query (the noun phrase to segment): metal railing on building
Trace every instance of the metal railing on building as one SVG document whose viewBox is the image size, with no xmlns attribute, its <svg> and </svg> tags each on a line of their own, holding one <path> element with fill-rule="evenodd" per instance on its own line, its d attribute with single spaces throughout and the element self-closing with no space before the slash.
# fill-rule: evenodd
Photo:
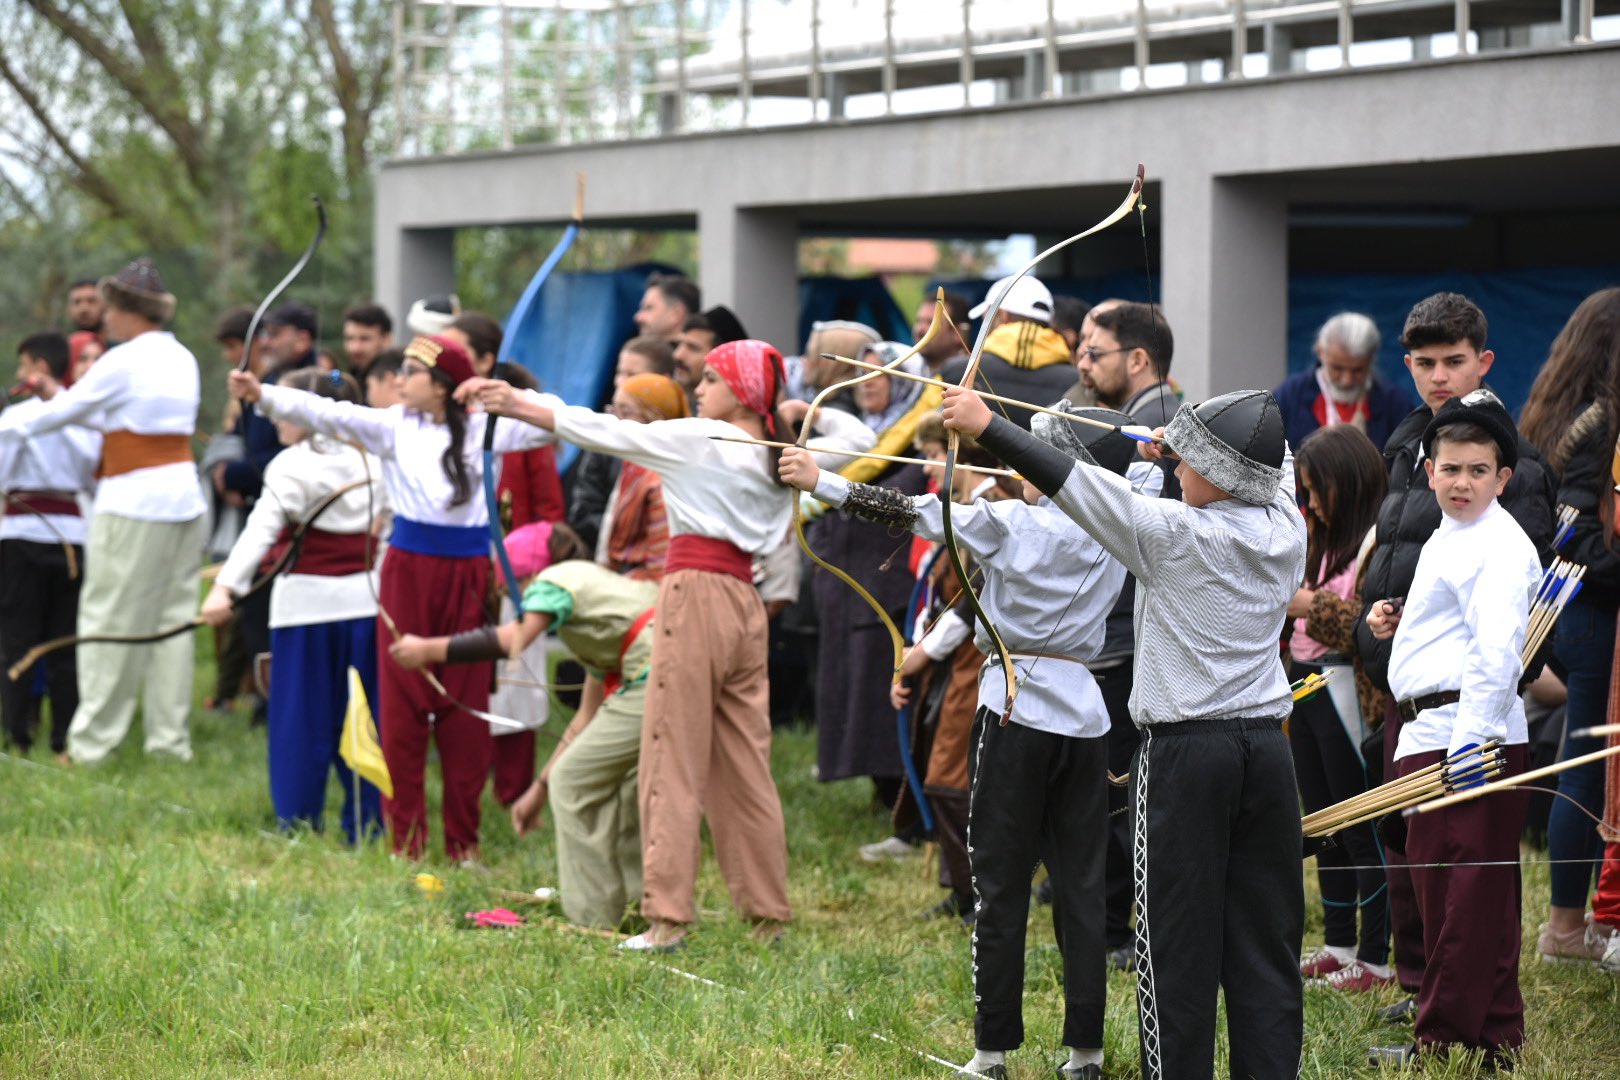
<svg viewBox="0 0 1620 1080">
<path fill-rule="evenodd" d="M 393 17 L 395 156 L 451 153 L 541 143 L 583 143 L 795 123 L 816 123 L 1232 79 L 1273 77 L 1321 68 L 1423 61 L 1493 49 L 1572 46 L 1593 41 L 1595 22 L 1620 10 L 1620 0 L 396 0 Z"/>
</svg>

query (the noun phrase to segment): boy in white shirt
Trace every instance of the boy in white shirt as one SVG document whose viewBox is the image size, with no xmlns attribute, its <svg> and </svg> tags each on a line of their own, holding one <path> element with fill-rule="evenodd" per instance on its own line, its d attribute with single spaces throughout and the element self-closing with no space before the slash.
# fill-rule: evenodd
<svg viewBox="0 0 1620 1080">
<path fill-rule="evenodd" d="M 1394 636 L 1389 679 L 1404 720 L 1395 754 L 1397 775 L 1407 776 L 1448 756 L 1494 742 L 1501 743 L 1507 776 L 1525 771 L 1528 761 L 1526 719 L 1518 688 L 1529 611 L 1542 572 L 1534 545 L 1497 501 L 1517 461 L 1517 434 L 1512 419 L 1495 395 L 1483 389 L 1445 403 L 1423 434 L 1424 464 L 1445 519 L 1423 547 L 1405 607 L 1386 601 L 1374 605 L 1366 621 L 1376 637 Z M 1521 921 L 1520 874 L 1516 865 L 1528 795 L 1509 791 L 1411 819 L 1406 849 L 1424 928 L 1426 965 L 1417 1001 L 1415 1044 L 1372 1050 L 1373 1061 L 1404 1063 L 1451 1045 L 1484 1050 L 1493 1063 L 1518 1049 L 1524 1040 L 1523 1003 L 1517 980 Z M 1458 769 L 1457 787 L 1476 786 L 1483 778 Z"/>
</svg>

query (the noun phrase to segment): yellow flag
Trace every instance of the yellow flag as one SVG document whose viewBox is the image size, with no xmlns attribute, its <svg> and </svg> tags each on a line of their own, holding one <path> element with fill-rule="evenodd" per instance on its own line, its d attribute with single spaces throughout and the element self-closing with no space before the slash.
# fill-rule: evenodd
<svg viewBox="0 0 1620 1080">
<path fill-rule="evenodd" d="M 340 753 L 345 762 L 364 779 L 375 785 L 385 797 L 393 798 L 391 778 L 379 744 L 377 732 L 361 678 L 357 670 L 351 665 L 348 669 L 349 697 L 340 743 Z"/>
</svg>

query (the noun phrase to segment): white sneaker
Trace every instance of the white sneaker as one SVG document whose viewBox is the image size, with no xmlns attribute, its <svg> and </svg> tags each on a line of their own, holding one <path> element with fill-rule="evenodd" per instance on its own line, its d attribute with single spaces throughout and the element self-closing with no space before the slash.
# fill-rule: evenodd
<svg viewBox="0 0 1620 1080">
<path fill-rule="evenodd" d="M 1600 969 L 1612 975 L 1620 976 L 1620 931 L 1610 932 L 1605 949 L 1597 964 Z"/>
<path fill-rule="evenodd" d="M 859 848 L 860 857 L 864 862 L 873 863 L 888 861 L 902 861 L 913 858 L 920 854 L 920 845 L 914 845 L 896 836 L 891 835 L 883 840 L 875 843 L 864 845 Z"/>
</svg>

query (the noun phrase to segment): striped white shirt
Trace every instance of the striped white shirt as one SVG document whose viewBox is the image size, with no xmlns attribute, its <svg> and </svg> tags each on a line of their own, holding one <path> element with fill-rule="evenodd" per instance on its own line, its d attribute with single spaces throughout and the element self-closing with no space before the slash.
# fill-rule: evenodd
<svg viewBox="0 0 1620 1080">
<path fill-rule="evenodd" d="M 1293 700 L 1278 648 L 1287 605 L 1303 580 L 1306 544 L 1305 524 L 1296 504 L 1293 459 L 1290 451 L 1283 462 L 1281 487 L 1269 506 L 1255 506 L 1231 497 L 1200 508 L 1132 493 L 1129 481 L 1099 467 L 1077 463 L 1054 502 L 1122 562 L 1137 579 L 1134 619 L 1137 660 L 1129 713 L 1138 726 L 1207 719 L 1288 717 Z"/>
</svg>

